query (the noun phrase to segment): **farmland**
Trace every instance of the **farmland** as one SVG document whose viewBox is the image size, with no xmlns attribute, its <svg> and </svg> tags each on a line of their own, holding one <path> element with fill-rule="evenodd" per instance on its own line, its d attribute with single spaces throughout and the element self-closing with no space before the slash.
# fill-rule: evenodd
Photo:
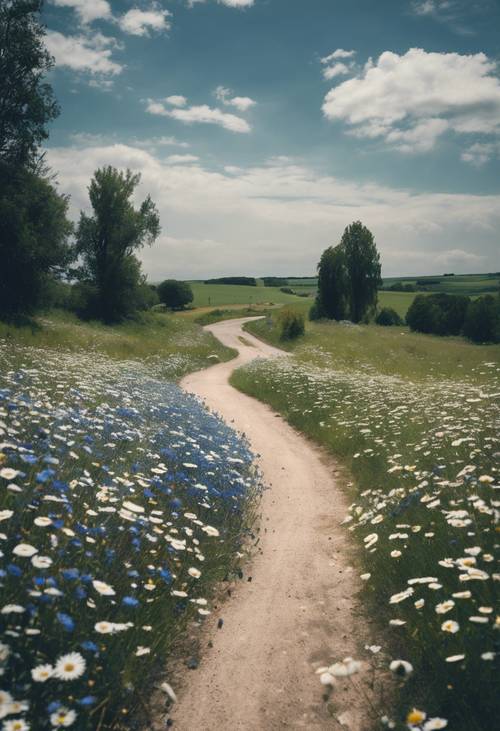
<svg viewBox="0 0 500 731">
<path fill-rule="evenodd" d="M 498 621 L 495 617 L 499 575 L 495 573 L 496 533 L 499 440 L 500 348 L 496 346 L 474 346 L 458 338 L 443 339 L 411 334 L 398 328 L 325 324 L 309 324 L 305 339 L 290 347 L 292 358 L 275 362 L 257 361 L 234 373 L 233 385 L 269 404 L 293 425 L 335 455 L 346 468 L 345 487 L 352 502 L 344 523 L 359 545 L 365 604 L 378 617 L 381 649 L 366 651 L 366 659 L 376 668 L 400 659 L 406 661 L 397 708 L 387 710 L 397 729 L 413 706 L 446 719 L 453 730 L 482 731 L 491 727 L 490 720 L 498 715 L 498 697 L 493 682 L 497 659 Z M 261 322 L 249 325 L 247 329 L 272 342 L 279 342 L 276 330 Z"/>
<path fill-rule="evenodd" d="M 198 307 L 232 305 L 254 305 L 262 303 L 286 304 L 296 302 L 301 300 L 296 296 L 281 292 L 279 288 L 259 286 L 254 287 L 252 286 L 209 284 L 205 284 L 200 282 L 190 282 L 194 296 L 193 306 Z"/>
</svg>

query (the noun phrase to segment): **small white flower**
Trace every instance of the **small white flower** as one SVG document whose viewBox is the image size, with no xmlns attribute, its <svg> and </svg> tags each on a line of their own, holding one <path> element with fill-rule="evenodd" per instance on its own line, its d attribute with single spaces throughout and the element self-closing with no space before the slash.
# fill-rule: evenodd
<svg viewBox="0 0 500 731">
<path fill-rule="evenodd" d="M 95 580 L 91 583 L 98 593 L 104 596 L 114 596 L 116 593 L 114 589 L 108 584 L 99 580 Z"/>
<path fill-rule="evenodd" d="M 53 676 L 54 672 L 54 668 L 49 664 L 42 664 L 32 669 L 31 672 L 32 677 L 35 682 L 45 682 Z"/>
<path fill-rule="evenodd" d="M 413 672 L 413 666 L 408 661 L 402 660 L 393 660 L 389 665 L 390 670 L 396 674 L 401 675 L 407 676 Z"/>
<path fill-rule="evenodd" d="M 29 731 L 30 727 L 23 719 L 11 719 L 6 721 L 5 721 L 2 727 L 2 731 Z"/>
<path fill-rule="evenodd" d="M 165 682 L 163 682 L 160 687 L 169 697 L 172 702 L 177 702 L 177 697 L 174 691 L 169 683 Z"/>
<path fill-rule="evenodd" d="M 447 620 L 441 625 L 441 629 L 446 632 L 454 634 L 458 632 L 459 628 L 459 624 L 455 621 L 451 620 Z"/>
<path fill-rule="evenodd" d="M 77 715 L 75 711 L 64 707 L 60 707 L 56 712 L 51 714 L 50 719 L 52 726 L 57 727 L 68 727 L 72 725 L 76 719 Z"/>
<path fill-rule="evenodd" d="M 151 650 L 151 648 L 142 646 L 138 646 L 136 650 L 135 655 L 138 657 L 145 655 L 150 654 Z"/>
<path fill-rule="evenodd" d="M 16 478 L 20 473 L 19 471 L 11 468 L 4 468 L 0 469 L 0 477 L 1 477 L 6 480 L 12 480 Z"/>
<path fill-rule="evenodd" d="M 30 544 L 20 543 L 13 550 L 13 554 L 22 557 L 30 557 L 38 553 L 38 549 L 31 545 Z"/>
<path fill-rule="evenodd" d="M 10 510 L 3 510 L 1 511 L 0 512 L 0 522 L 10 519 L 14 513 L 14 511 Z"/>
<path fill-rule="evenodd" d="M 201 571 L 193 567 L 192 567 L 188 569 L 188 574 L 192 577 L 196 579 L 199 579 L 201 576 Z"/>
<path fill-rule="evenodd" d="M 48 568 L 52 565 L 53 561 L 50 557 L 36 555 L 31 558 L 31 562 L 34 567 L 38 569 L 43 569 Z"/>
<path fill-rule="evenodd" d="M 451 663 L 459 662 L 465 658 L 465 654 L 456 654 L 458 655 L 449 656 L 446 658 L 446 662 Z"/>
<path fill-rule="evenodd" d="M 52 524 L 52 520 L 50 518 L 42 516 L 38 516 L 40 517 L 35 518 L 34 523 L 36 525 L 39 527 L 47 527 L 51 525 Z"/>
<path fill-rule="evenodd" d="M 18 613 L 23 613 L 26 609 L 20 605 L 12 604 L 8 604 L 3 607 L 0 611 L 1 614 Z"/>
<path fill-rule="evenodd" d="M 82 655 L 76 651 L 62 656 L 57 661 L 54 670 L 54 676 L 61 680 L 69 681 L 78 678 L 85 672 L 86 662 Z"/>
<path fill-rule="evenodd" d="M 445 719 L 436 717 L 430 719 L 424 723 L 423 730 L 426 731 L 436 731 L 444 728 L 448 725 L 448 721 Z"/>
</svg>

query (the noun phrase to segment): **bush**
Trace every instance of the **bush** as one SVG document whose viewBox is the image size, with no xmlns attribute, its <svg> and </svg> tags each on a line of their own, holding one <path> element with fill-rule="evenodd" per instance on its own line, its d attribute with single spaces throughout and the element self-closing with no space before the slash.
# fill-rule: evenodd
<svg viewBox="0 0 500 731">
<path fill-rule="evenodd" d="M 189 284 L 183 281 L 171 280 L 165 280 L 158 286 L 157 291 L 160 301 L 168 308 L 176 310 L 178 309 L 182 309 L 192 302 L 194 298 L 192 290 Z"/>
<path fill-rule="evenodd" d="M 278 321 L 281 340 L 293 340 L 303 335 L 305 331 L 305 327 L 304 316 L 300 313 L 294 310 L 286 308 L 281 311 L 278 316 Z"/>
<path fill-rule="evenodd" d="M 399 315 L 395 310 L 391 308 L 386 307 L 381 309 L 377 316 L 375 320 L 376 324 L 382 326 L 401 326 L 403 323 L 403 321 Z"/>
<path fill-rule="evenodd" d="M 450 295 L 442 293 L 431 295 L 418 295 L 413 302 L 408 311 L 406 318 L 408 324 L 412 330 L 425 333 L 441 335 L 457 335 L 461 333 L 464 325 L 465 315 L 470 302 L 469 298 L 461 295 Z"/>
<path fill-rule="evenodd" d="M 280 291 L 283 293 L 288 294 L 295 294 L 293 290 L 289 287 L 283 286 L 285 287 L 280 287 Z"/>
<path fill-rule="evenodd" d="M 492 342 L 496 343 L 500 342 L 500 300 L 490 295 L 487 295 L 469 303 L 466 314 L 463 331 L 465 336 L 477 343 Z"/>
</svg>

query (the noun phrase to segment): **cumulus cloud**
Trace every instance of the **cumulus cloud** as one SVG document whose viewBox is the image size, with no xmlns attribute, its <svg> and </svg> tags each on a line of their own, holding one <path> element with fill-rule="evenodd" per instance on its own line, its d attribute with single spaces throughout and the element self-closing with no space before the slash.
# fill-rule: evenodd
<svg viewBox="0 0 500 731">
<path fill-rule="evenodd" d="M 112 16 L 110 4 L 105 0 L 50 0 L 51 4 L 60 7 L 66 7 L 73 8 L 82 23 L 86 24 L 99 19 L 110 19 Z"/>
<path fill-rule="evenodd" d="M 168 19 L 171 15 L 170 11 L 161 9 L 157 5 L 153 5 L 150 10 L 142 10 L 138 8 L 133 8 L 127 12 L 118 19 L 118 23 L 122 31 L 128 34 L 138 36 L 149 36 L 151 31 L 158 32 L 163 32 L 169 30 L 171 25 Z"/>
<path fill-rule="evenodd" d="M 234 96 L 231 90 L 222 86 L 216 88 L 214 93 L 215 97 L 226 106 L 232 106 L 238 109 L 239 111 L 244 112 L 256 105 L 256 101 L 248 97 Z"/>
<path fill-rule="evenodd" d="M 164 232 L 156 246 L 140 253 L 146 270 L 155 281 L 170 275 L 181 278 L 200 278 L 237 271 L 243 274 L 312 274 L 322 251 L 329 244 L 339 240 L 345 226 L 358 218 L 373 231 L 380 249 L 385 275 L 438 273 L 451 267 L 457 272 L 480 268 L 490 271 L 498 268 L 497 232 L 500 225 L 500 195 L 416 194 L 411 191 L 372 184 L 359 184 L 320 174 L 289 159 L 277 158 L 260 165 L 245 168 L 232 166 L 219 170 L 209 169 L 197 161 L 187 164 L 175 164 L 161 159 L 149 150 L 131 145 L 115 144 L 49 149 L 48 163 L 58 171 L 61 190 L 70 194 L 72 215 L 76 218 L 80 210 L 88 207 L 87 186 L 95 168 L 110 164 L 122 168 L 128 167 L 142 174 L 138 200 L 148 192 L 159 206 Z"/>
<path fill-rule="evenodd" d="M 206 105 L 190 106 L 180 105 L 178 100 L 185 98 L 175 96 L 175 102 L 168 101 L 173 97 L 168 97 L 162 101 L 148 100 L 147 104 L 146 111 L 154 115 L 169 117 L 188 124 L 197 123 L 212 124 L 220 126 L 230 131 L 238 133 L 249 133 L 251 129 L 250 125 L 242 118 L 235 115 L 226 113 L 219 109 L 210 107 Z"/>
<path fill-rule="evenodd" d="M 66 36 L 59 32 L 48 30 L 45 39 L 46 46 L 55 59 L 56 66 L 71 68 L 75 71 L 114 76 L 122 72 L 123 66 L 112 59 L 112 49 L 118 47 L 115 39 L 103 35 L 99 33 L 89 36 L 80 35 L 76 36 Z"/>
<path fill-rule="evenodd" d="M 346 122 L 351 133 L 359 137 L 381 138 L 403 152 L 431 150 L 440 135 L 448 130 L 460 134 L 500 134 L 500 82 L 497 65 L 484 54 L 463 55 L 456 53 L 431 53 L 415 48 L 402 55 L 388 51 L 381 54 L 376 63 L 368 63 L 361 74 L 342 83 L 329 91 L 323 105 L 323 113 L 328 119 Z"/>
<path fill-rule="evenodd" d="M 187 98 L 181 95 L 172 95 L 168 97 L 166 97 L 165 101 L 169 104 L 176 107 L 185 107 L 187 104 Z"/>
</svg>

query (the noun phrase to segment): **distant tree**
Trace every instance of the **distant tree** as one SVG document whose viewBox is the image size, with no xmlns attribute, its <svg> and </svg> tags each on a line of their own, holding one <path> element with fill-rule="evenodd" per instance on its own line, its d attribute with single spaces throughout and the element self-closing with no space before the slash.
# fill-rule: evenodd
<svg viewBox="0 0 500 731">
<path fill-rule="evenodd" d="M 73 228 L 67 217 L 68 200 L 66 196 L 59 194 L 50 179 L 20 166 L 13 167 L 0 164 L 0 317 L 11 318 L 21 314 L 32 314 L 36 308 L 45 305 L 44 296 L 48 294 L 48 285 L 50 277 L 59 277 L 74 256 L 68 240 Z"/>
<path fill-rule="evenodd" d="M 43 76 L 53 67 L 53 60 L 43 44 L 45 32 L 39 17 L 43 2 L 39 0 L 0 0 L 0 162 L 6 164 L 25 165 L 32 162 L 36 158 L 38 147 L 48 136 L 46 125 L 60 113 L 50 85 L 43 82 Z"/>
<path fill-rule="evenodd" d="M 370 310 L 374 310 L 377 303 L 378 290 L 382 283 L 380 257 L 372 233 L 358 220 L 346 228 L 342 237 L 340 245 L 345 258 L 345 265 L 347 270 L 350 319 L 354 322 L 360 322 Z"/>
<path fill-rule="evenodd" d="M 385 307 L 387 308 L 382 308 L 375 318 L 376 325 L 387 326 L 399 326 L 403 325 L 403 320 L 395 310 L 391 308 Z"/>
<path fill-rule="evenodd" d="M 407 313 L 406 320 L 411 329 L 416 331 L 440 335 L 459 335 L 463 329 L 465 317 L 470 301 L 468 297 L 461 295 L 449 295 L 442 292 L 430 295 L 417 295 Z"/>
<path fill-rule="evenodd" d="M 318 267 L 318 293 L 310 315 L 312 319 L 319 319 L 323 317 L 330 319 L 341 320 L 347 316 L 348 306 L 348 283 L 345 253 L 341 246 L 327 248 L 322 255 Z"/>
<path fill-rule="evenodd" d="M 500 299 L 491 295 L 487 295 L 474 300 L 470 301 L 465 318 L 463 331 L 465 336 L 471 340 L 478 343 L 492 342 L 496 343 L 500 342 Z"/>
<path fill-rule="evenodd" d="M 165 280 L 158 286 L 157 290 L 160 301 L 162 303 L 169 309 L 182 309 L 192 302 L 194 298 L 191 286 L 186 282 L 175 280 Z"/>
<path fill-rule="evenodd" d="M 140 265 L 133 253 L 146 245 L 151 245 L 159 235 L 160 229 L 159 216 L 155 205 L 149 196 L 143 201 L 138 210 L 134 209 L 131 198 L 140 180 L 140 175 L 134 174 L 129 170 L 122 172 L 110 166 L 96 170 L 88 191 L 94 215 L 81 213 L 76 236 L 76 250 L 82 261 L 79 277 L 90 286 L 89 315 L 100 318 L 107 322 L 118 321 L 130 315 L 137 307 L 137 290 L 141 283 Z"/>
</svg>

